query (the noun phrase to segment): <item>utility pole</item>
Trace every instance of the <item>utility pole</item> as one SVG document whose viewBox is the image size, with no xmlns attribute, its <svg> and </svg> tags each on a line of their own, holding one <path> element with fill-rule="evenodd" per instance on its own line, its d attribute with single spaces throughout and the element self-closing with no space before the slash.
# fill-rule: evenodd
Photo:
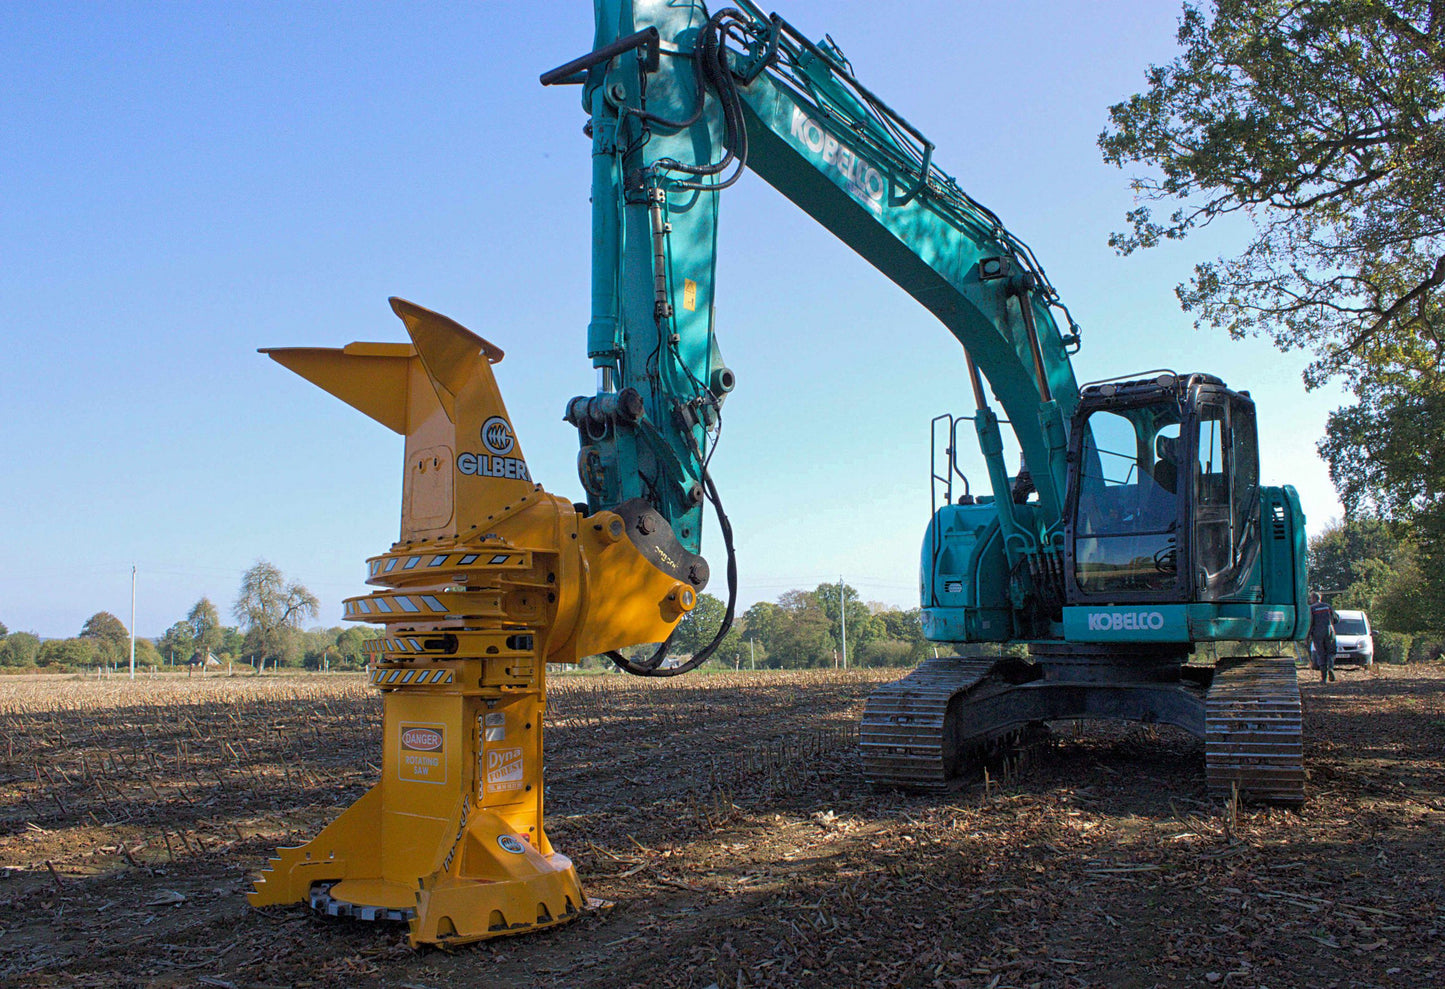
<svg viewBox="0 0 1445 989">
<path fill-rule="evenodd" d="M 136 609 L 136 567 L 133 563 L 132 572 L 132 601 L 130 631 L 130 649 L 129 670 L 130 680 L 135 678 L 135 631 Z"/>
<path fill-rule="evenodd" d="M 751 636 L 749 640 L 750 652 L 750 669 L 755 671 L 756 667 L 755 662 L 754 640 Z"/>
<path fill-rule="evenodd" d="M 846 606 L 843 577 L 840 575 L 839 585 L 840 589 L 840 616 L 842 648 L 842 669 L 847 670 L 846 616 Z"/>
</svg>

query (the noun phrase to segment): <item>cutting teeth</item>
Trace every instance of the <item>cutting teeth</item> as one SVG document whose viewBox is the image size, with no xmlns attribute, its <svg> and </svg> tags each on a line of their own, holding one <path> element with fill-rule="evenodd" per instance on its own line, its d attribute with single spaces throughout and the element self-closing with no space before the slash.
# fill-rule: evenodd
<svg viewBox="0 0 1445 989">
<path fill-rule="evenodd" d="M 416 915 L 413 908 L 395 909 L 366 905 L 360 905 L 332 898 L 329 894 L 331 886 L 327 884 L 317 884 L 310 889 L 309 904 L 313 911 L 335 917 L 342 917 L 371 922 L 383 921 L 398 922 L 408 922 Z"/>
<path fill-rule="evenodd" d="M 281 858 L 270 858 L 258 877 L 252 883 L 254 891 L 258 893 L 262 893 L 267 884 L 268 877 L 275 875 L 275 868 L 281 864 Z"/>
</svg>

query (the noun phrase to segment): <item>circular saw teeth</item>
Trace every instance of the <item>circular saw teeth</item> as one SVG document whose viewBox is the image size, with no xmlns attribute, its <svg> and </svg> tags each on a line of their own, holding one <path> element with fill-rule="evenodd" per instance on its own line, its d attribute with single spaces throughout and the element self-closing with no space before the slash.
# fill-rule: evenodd
<svg viewBox="0 0 1445 989">
<path fill-rule="evenodd" d="M 409 922 L 416 914 L 413 908 L 397 909 L 351 903 L 347 901 L 336 899 L 330 896 L 330 885 L 317 885 L 310 890 L 309 905 L 313 911 L 334 917 L 343 917 L 370 922 Z"/>
</svg>

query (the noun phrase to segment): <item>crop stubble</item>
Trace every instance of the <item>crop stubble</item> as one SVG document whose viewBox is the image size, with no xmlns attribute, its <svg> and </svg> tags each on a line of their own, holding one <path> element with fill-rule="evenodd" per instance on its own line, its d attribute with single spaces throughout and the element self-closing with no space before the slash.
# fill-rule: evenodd
<svg viewBox="0 0 1445 989">
<path fill-rule="evenodd" d="M 1305 684 L 1310 800 L 1302 812 L 1218 805 L 1204 793 L 1199 745 L 1169 729 L 1064 726 L 1019 769 L 936 796 L 876 793 L 863 786 L 853 748 L 862 698 L 891 672 L 728 673 L 657 683 L 610 677 L 554 678 L 547 723 L 549 828 L 554 843 L 576 860 L 588 894 L 615 903 L 559 930 L 447 952 L 410 952 L 396 928 L 320 921 L 300 909 L 249 910 L 242 894 L 272 848 L 305 840 L 369 787 L 378 770 L 380 702 L 358 675 L 137 679 L 0 678 L 0 985 L 446 985 L 915 986 L 1440 985 L 1445 847 L 1445 669 L 1438 665 L 1348 674 L 1338 685 Z"/>
</svg>

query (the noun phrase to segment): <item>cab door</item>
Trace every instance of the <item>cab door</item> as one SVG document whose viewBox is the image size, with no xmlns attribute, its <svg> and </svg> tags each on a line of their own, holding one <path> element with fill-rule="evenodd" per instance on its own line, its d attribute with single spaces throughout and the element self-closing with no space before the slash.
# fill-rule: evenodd
<svg viewBox="0 0 1445 989">
<path fill-rule="evenodd" d="M 1201 396 L 1196 408 L 1192 464 L 1192 557 L 1195 597 L 1203 602 L 1239 596 L 1252 571 L 1258 549 L 1259 476 L 1257 438 L 1253 403 L 1247 397 L 1223 391 Z"/>
</svg>

